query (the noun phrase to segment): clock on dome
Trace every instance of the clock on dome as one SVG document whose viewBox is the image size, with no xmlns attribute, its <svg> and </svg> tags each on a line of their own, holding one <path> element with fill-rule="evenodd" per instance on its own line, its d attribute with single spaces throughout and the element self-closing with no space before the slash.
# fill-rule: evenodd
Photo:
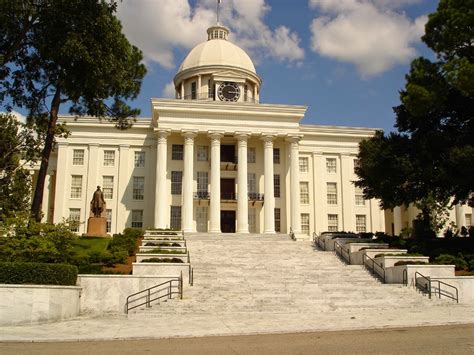
<svg viewBox="0 0 474 355">
<path fill-rule="evenodd" d="M 240 89 L 238 85 L 234 82 L 223 82 L 219 87 L 217 92 L 218 96 L 221 101 L 234 102 L 238 101 L 238 100 L 240 96 Z"/>
</svg>

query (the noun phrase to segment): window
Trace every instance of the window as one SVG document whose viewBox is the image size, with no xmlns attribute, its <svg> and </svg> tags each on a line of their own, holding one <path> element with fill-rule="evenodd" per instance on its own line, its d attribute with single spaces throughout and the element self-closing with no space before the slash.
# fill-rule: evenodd
<svg viewBox="0 0 474 355">
<path fill-rule="evenodd" d="M 336 205 L 337 203 L 337 183 L 327 183 L 327 204 Z"/>
<path fill-rule="evenodd" d="M 106 232 L 109 233 L 111 232 L 112 218 L 112 210 L 110 209 L 106 209 Z"/>
<path fill-rule="evenodd" d="M 181 195 L 182 191 L 182 171 L 172 171 L 171 174 L 171 194 L 174 195 Z"/>
<path fill-rule="evenodd" d="M 280 197 L 280 175 L 276 174 L 274 176 L 274 197 Z"/>
<path fill-rule="evenodd" d="M 197 192 L 200 193 L 207 193 L 208 191 L 208 172 L 197 172 Z"/>
<path fill-rule="evenodd" d="M 206 206 L 196 206 L 196 228 L 197 232 L 204 232 L 204 233 L 208 231 L 208 207 Z"/>
<path fill-rule="evenodd" d="M 70 197 L 72 198 L 79 199 L 82 197 L 82 175 L 72 175 L 71 188 L 71 193 Z"/>
<path fill-rule="evenodd" d="M 248 147 L 247 154 L 247 162 L 250 163 L 255 163 L 256 161 L 256 148 L 254 147 Z"/>
<path fill-rule="evenodd" d="M 337 172 L 336 163 L 336 159 L 334 158 L 327 158 L 326 161 L 326 165 L 327 173 L 335 173 Z"/>
<path fill-rule="evenodd" d="M 211 85 L 211 80 L 208 80 L 208 98 L 213 98 L 213 87 Z"/>
<path fill-rule="evenodd" d="M 310 233 L 310 218 L 309 214 L 305 213 L 304 213 L 300 215 L 301 221 L 301 230 L 303 234 L 309 235 Z"/>
<path fill-rule="evenodd" d="M 252 233 L 256 233 L 256 209 L 254 208 L 249 208 L 248 210 L 248 214 L 249 232 Z"/>
<path fill-rule="evenodd" d="M 338 230 L 338 215 L 336 214 L 328 214 L 328 231 L 331 232 L 337 232 Z"/>
<path fill-rule="evenodd" d="M 80 215 L 81 211 L 79 208 L 73 208 L 69 209 L 69 214 L 70 230 L 74 232 L 79 232 L 80 219 Z"/>
<path fill-rule="evenodd" d="M 300 203 L 303 204 L 309 204 L 309 183 L 307 182 L 300 182 Z"/>
<path fill-rule="evenodd" d="M 204 145 L 198 145 L 197 148 L 197 160 L 200 161 L 208 161 L 208 146 Z"/>
<path fill-rule="evenodd" d="M 273 148 L 273 160 L 274 164 L 280 164 L 280 149 L 278 148 Z"/>
<path fill-rule="evenodd" d="M 73 152 L 73 165 L 84 165 L 84 150 L 74 149 Z"/>
<path fill-rule="evenodd" d="M 280 208 L 275 208 L 274 211 L 275 230 L 277 232 L 281 232 L 281 212 Z"/>
<path fill-rule="evenodd" d="M 247 102 L 248 100 L 248 86 L 246 85 L 244 85 L 244 101 Z"/>
<path fill-rule="evenodd" d="M 465 214 L 465 224 L 466 228 L 468 228 L 469 229 L 472 225 L 472 214 Z"/>
<path fill-rule="evenodd" d="M 362 189 L 361 188 L 356 186 L 355 189 L 355 205 L 359 206 L 363 206 L 365 205 L 365 201 Z"/>
<path fill-rule="evenodd" d="M 102 189 L 104 197 L 104 199 L 112 199 L 113 197 L 114 176 L 103 176 L 103 184 Z"/>
<path fill-rule="evenodd" d="M 104 153 L 104 166 L 114 166 L 115 162 L 115 151 L 111 150 L 105 150 Z"/>
<path fill-rule="evenodd" d="M 183 160 L 183 145 L 172 144 L 172 160 Z"/>
<path fill-rule="evenodd" d="M 144 184 L 145 186 L 144 179 L 146 178 L 142 177 L 133 177 L 133 200 L 143 200 L 144 198 Z"/>
<path fill-rule="evenodd" d="M 254 173 L 248 173 L 247 176 L 247 182 L 248 186 L 247 186 L 249 195 L 250 194 L 253 194 L 257 192 L 256 183 L 256 174 Z"/>
<path fill-rule="evenodd" d="M 364 215 L 356 215 L 356 232 L 361 233 L 365 233 L 366 231 L 366 216 Z"/>
<path fill-rule="evenodd" d="M 299 157 L 299 171 L 302 172 L 308 172 L 309 170 L 309 161 L 307 157 Z"/>
<path fill-rule="evenodd" d="M 134 154 L 134 167 L 136 168 L 140 168 L 145 167 L 145 152 L 140 151 L 136 151 Z"/>
<path fill-rule="evenodd" d="M 143 210 L 132 210 L 132 220 L 131 227 L 134 228 L 142 228 L 143 226 Z"/>
<path fill-rule="evenodd" d="M 192 82 L 191 85 L 191 98 L 192 100 L 196 100 L 197 96 L 197 87 L 196 82 Z"/>
<path fill-rule="evenodd" d="M 170 219 L 170 228 L 173 230 L 181 230 L 181 206 L 171 206 Z"/>
</svg>

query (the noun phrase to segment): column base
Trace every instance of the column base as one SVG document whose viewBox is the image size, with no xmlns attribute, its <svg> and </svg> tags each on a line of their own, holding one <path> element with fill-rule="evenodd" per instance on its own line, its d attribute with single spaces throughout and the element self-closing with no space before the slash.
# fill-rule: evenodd
<svg viewBox="0 0 474 355">
<path fill-rule="evenodd" d="M 236 233 L 244 234 L 248 234 L 249 232 L 249 230 L 248 229 L 245 229 L 241 230 L 237 230 Z"/>
<path fill-rule="evenodd" d="M 275 230 L 266 230 L 268 231 L 264 231 L 263 234 L 276 234 Z"/>
<path fill-rule="evenodd" d="M 218 229 L 214 230 L 208 230 L 208 233 L 222 233 L 220 229 L 216 230 Z"/>
<path fill-rule="evenodd" d="M 310 240 L 310 236 L 309 236 L 306 234 L 298 233 L 294 233 L 294 237 L 295 239 L 293 240 L 298 241 L 306 241 Z"/>
</svg>

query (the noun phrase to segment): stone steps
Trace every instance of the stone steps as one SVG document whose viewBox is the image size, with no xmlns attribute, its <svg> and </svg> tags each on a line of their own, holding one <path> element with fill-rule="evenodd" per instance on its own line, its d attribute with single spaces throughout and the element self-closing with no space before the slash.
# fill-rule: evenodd
<svg viewBox="0 0 474 355">
<path fill-rule="evenodd" d="M 409 288 L 398 285 L 384 285 L 370 275 L 361 265 L 345 265 L 334 254 L 317 250 L 308 242 L 293 242 L 285 235 L 262 236 L 256 235 L 235 235 L 215 236 L 199 234 L 186 234 L 187 246 L 190 252 L 194 271 L 194 286 L 184 288 L 184 299 L 168 301 L 131 315 L 133 317 L 159 317 L 160 314 L 177 315 L 210 313 L 215 314 L 243 314 L 276 313 L 300 314 L 307 312 L 348 311 L 352 309 L 365 310 L 372 312 L 397 307 L 423 309 L 441 303 L 430 299 Z"/>
</svg>

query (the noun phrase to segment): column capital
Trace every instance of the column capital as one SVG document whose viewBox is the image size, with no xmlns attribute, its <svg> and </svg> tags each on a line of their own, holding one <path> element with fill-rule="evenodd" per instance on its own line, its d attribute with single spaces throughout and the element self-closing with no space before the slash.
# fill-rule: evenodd
<svg viewBox="0 0 474 355">
<path fill-rule="evenodd" d="M 246 132 L 241 132 L 237 131 L 236 133 L 235 131 L 235 136 L 238 140 L 239 141 L 246 141 L 250 138 L 251 134 L 252 133 Z"/>
<path fill-rule="evenodd" d="M 192 130 L 182 129 L 181 131 L 181 135 L 186 138 L 195 138 L 197 136 L 198 132 L 197 130 Z"/>
<path fill-rule="evenodd" d="M 224 132 L 222 131 L 209 131 L 207 132 L 209 137 L 213 139 L 219 139 L 219 140 L 224 136 Z"/>
<path fill-rule="evenodd" d="M 61 141 L 63 142 L 56 142 L 56 145 L 59 147 L 64 147 L 69 145 L 70 144 L 66 141 Z"/>
<path fill-rule="evenodd" d="M 155 129 L 154 131 L 155 135 L 159 138 L 165 138 L 171 134 L 170 130 L 166 129 Z"/>
<path fill-rule="evenodd" d="M 285 141 L 291 144 L 298 144 L 302 138 L 302 135 L 288 135 L 285 139 Z"/>
<path fill-rule="evenodd" d="M 130 145 L 128 144 L 120 144 L 119 147 L 121 149 L 126 149 L 130 148 Z"/>
<path fill-rule="evenodd" d="M 261 136 L 261 141 L 262 139 L 265 143 L 269 143 L 273 142 L 273 141 L 276 137 L 276 135 L 274 134 L 270 134 L 262 133 Z"/>
</svg>

